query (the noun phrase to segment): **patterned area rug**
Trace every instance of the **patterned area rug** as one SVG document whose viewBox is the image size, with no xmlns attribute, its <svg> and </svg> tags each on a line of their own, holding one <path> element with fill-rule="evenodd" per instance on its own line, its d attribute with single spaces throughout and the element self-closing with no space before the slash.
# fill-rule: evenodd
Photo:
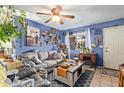
<svg viewBox="0 0 124 93">
<path fill-rule="evenodd" d="M 80 77 L 75 84 L 74 87 L 89 87 L 92 80 L 93 76 L 95 72 L 93 71 L 85 70 L 85 71 Z M 51 87 L 69 87 L 69 86 L 56 80 L 54 80 L 52 71 L 51 73 L 48 74 L 48 79 L 51 83 Z"/>
<path fill-rule="evenodd" d="M 120 76 L 119 75 L 119 71 L 108 69 L 103 69 L 102 72 L 102 74 L 111 76 L 116 77 Z"/>
</svg>

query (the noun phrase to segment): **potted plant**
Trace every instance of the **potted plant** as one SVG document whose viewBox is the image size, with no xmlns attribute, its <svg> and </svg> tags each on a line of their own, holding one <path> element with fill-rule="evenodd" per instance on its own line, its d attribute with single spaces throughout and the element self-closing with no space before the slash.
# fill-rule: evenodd
<svg viewBox="0 0 124 93">
<path fill-rule="evenodd" d="M 16 38 L 21 38 L 22 32 L 25 31 L 26 27 L 27 23 L 26 25 L 26 13 L 24 11 L 20 11 L 20 15 L 18 16 L 16 16 L 16 10 L 15 10 L 14 6 L 0 6 L 0 48 L 3 49 L 5 48 L 4 44 L 7 42 L 11 42 Z M 22 26 L 20 29 L 19 24 L 23 25 Z"/>
<path fill-rule="evenodd" d="M 89 49 L 88 47 L 83 49 L 84 53 L 84 54 L 88 54 L 91 53 L 90 47 Z"/>
</svg>

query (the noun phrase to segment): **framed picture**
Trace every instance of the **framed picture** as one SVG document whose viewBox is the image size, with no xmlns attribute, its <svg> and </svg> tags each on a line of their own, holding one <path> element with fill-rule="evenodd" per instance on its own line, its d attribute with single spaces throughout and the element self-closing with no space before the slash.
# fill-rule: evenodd
<svg viewBox="0 0 124 93">
<path fill-rule="evenodd" d="M 26 41 L 26 45 L 29 46 L 34 46 L 39 44 L 38 41 L 39 36 L 40 38 L 40 30 L 36 28 L 28 26 L 27 25 L 27 30 Z"/>
<path fill-rule="evenodd" d="M 33 46 L 38 45 L 38 39 L 35 37 L 28 36 L 26 37 L 27 39 L 27 46 Z"/>
<path fill-rule="evenodd" d="M 27 36 L 38 37 L 40 36 L 40 29 L 35 28 L 30 26 L 27 26 Z"/>
</svg>

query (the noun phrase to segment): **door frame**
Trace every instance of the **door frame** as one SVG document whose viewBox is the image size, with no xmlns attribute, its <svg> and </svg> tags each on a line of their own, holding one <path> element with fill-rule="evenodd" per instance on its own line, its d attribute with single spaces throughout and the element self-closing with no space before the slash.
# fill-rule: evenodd
<svg viewBox="0 0 124 93">
<path fill-rule="evenodd" d="M 105 29 L 110 29 L 108 28 L 104 28 L 103 31 L 103 66 L 105 69 Z"/>
</svg>

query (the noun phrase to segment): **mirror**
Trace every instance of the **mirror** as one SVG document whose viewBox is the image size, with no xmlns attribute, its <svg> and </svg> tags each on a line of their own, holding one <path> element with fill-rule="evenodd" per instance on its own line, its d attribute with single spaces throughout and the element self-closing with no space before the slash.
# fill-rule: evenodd
<svg viewBox="0 0 124 93">
<path fill-rule="evenodd" d="M 85 38 L 86 38 L 85 34 L 80 34 L 78 35 L 70 36 L 70 49 L 77 50 L 83 50 L 85 47 Z"/>
</svg>

